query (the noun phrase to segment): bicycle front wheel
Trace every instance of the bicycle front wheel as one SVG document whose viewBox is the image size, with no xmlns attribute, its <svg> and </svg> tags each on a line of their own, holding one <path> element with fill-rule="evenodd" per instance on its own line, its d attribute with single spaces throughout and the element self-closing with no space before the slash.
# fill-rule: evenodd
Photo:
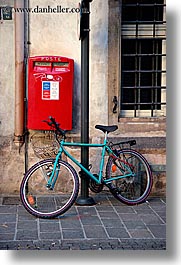
<svg viewBox="0 0 181 265">
<path fill-rule="evenodd" d="M 108 162 L 106 168 L 106 177 L 110 182 L 109 187 L 116 199 L 120 201 L 129 205 L 133 205 L 138 204 L 144 202 L 150 193 L 152 187 L 152 183 L 153 183 L 151 170 L 149 165 L 147 161 L 141 154 L 134 150 L 128 149 L 123 149 L 118 152 L 118 158 L 109 157 Z"/>
<path fill-rule="evenodd" d="M 54 167 L 55 159 L 47 159 L 37 163 L 28 170 L 23 179 L 21 184 L 20 191 L 20 195 L 22 203 L 28 212 L 37 217 L 44 218 L 53 218 L 64 213 L 72 206 L 76 199 L 78 194 L 79 186 L 79 182 L 77 174 L 73 167 L 65 161 L 59 161 L 56 167 L 54 181 L 55 179 L 54 187 L 50 188 L 47 187 L 48 181 L 52 173 Z"/>
</svg>

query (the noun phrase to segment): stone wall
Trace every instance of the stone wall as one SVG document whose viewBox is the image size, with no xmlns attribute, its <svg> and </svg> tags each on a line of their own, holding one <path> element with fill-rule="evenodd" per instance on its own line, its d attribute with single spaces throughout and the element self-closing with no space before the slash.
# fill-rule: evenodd
<svg viewBox="0 0 181 265">
<path fill-rule="evenodd" d="M 21 181 L 24 175 L 25 170 L 24 155 L 24 147 L 23 145 L 21 149 L 13 144 L 13 137 L 6 137 L 4 138 L 0 137 L 0 157 L 1 161 L 0 172 L 0 179 L 1 183 L 0 188 L 0 195 L 5 194 L 11 194 L 9 195 L 19 194 L 19 189 Z"/>
</svg>

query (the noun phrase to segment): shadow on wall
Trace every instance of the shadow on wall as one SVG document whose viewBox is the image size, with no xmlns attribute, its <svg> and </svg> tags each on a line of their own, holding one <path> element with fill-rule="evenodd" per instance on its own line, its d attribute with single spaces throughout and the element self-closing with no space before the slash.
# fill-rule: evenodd
<svg viewBox="0 0 181 265">
<path fill-rule="evenodd" d="M 81 87 L 81 69 L 79 64 L 75 62 L 74 63 L 74 82 L 73 99 L 73 133 L 75 133 L 79 132 L 80 128 L 80 119 L 81 111 L 80 113 L 81 103 L 81 91 L 80 93 Z"/>
</svg>

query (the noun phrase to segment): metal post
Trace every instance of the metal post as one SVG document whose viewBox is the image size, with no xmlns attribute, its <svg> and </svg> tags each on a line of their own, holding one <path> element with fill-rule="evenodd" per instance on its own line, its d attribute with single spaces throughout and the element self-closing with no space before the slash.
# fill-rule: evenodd
<svg viewBox="0 0 181 265">
<path fill-rule="evenodd" d="M 82 10 L 83 10 L 82 19 L 80 27 L 81 27 L 81 32 L 82 36 L 80 37 L 81 41 L 81 142 L 85 143 L 89 143 L 89 18 L 90 2 L 93 0 L 83 0 L 81 4 Z M 96 204 L 93 198 L 89 197 L 89 181 L 87 177 L 85 175 L 83 171 L 81 171 L 81 194 L 76 203 L 80 205 L 92 205 Z M 82 165 L 88 169 L 89 165 L 89 148 L 87 147 L 82 147 L 81 150 L 81 161 Z"/>
</svg>

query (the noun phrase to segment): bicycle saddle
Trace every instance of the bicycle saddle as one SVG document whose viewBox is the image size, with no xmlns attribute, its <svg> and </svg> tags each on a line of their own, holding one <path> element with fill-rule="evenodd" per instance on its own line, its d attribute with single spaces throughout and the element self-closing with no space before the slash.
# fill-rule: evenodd
<svg viewBox="0 0 181 265">
<path fill-rule="evenodd" d="M 116 125 L 110 126 L 96 125 L 95 128 L 100 130 L 104 132 L 105 134 L 107 132 L 108 133 L 116 131 L 118 128 L 118 126 Z"/>
</svg>

